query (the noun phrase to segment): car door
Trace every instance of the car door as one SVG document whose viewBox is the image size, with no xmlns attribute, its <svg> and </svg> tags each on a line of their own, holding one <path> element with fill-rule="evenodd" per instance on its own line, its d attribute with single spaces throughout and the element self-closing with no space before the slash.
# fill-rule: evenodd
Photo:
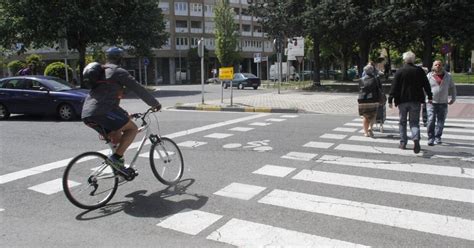
<svg viewBox="0 0 474 248">
<path fill-rule="evenodd" d="M 0 100 L 7 108 L 11 113 L 20 113 L 24 110 L 24 106 L 23 106 L 21 101 L 20 100 L 19 93 L 20 89 L 18 89 L 19 83 L 20 83 L 22 79 L 15 78 L 13 79 L 8 79 L 4 81 L 2 81 L 0 92 Z"/>
<path fill-rule="evenodd" d="M 36 80 L 30 79 L 25 79 L 20 83 L 21 91 L 20 95 L 22 104 L 24 108 L 24 113 L 33 114 L 49 114 L 55 112 L 54 106 L 54 102 L 48 88 Z"/>
<path fill-rule="evenodd" d="M 232 81 L 232 85 L 233 87 L 237 87 L 240 82 L 241 82 L 243 78 L 241 73 L 235 73 Z"/>
</svg>

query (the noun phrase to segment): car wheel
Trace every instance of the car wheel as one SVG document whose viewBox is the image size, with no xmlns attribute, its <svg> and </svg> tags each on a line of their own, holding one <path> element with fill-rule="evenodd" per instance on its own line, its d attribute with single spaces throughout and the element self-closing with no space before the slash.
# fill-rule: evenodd
<svg viewBox="0 0 474 248">
<path fill-rule="evenodd" d="M 238 84 L 238 89 L 243 90 L 244 88 L 243 84 L 241 83 Z"/>
<path fill-rule="evenodd" d="M 67 104 L 61 104 L 58 108 L 57 113 L 60 119 L 66 121 L 68 121 L 74 119 L 76 115 L 75 114 L 74 110 L 71 105 Z"/>
<path fill-rule="evenodd" d="M 224 83 L 223 85 L 224 89 L 227 89 L 228 87 L 228 85 Z"/>
<path fill-rule="evenodd" d="M 258 86 L 253 86 L 253 89 L 256 90 L 258 89 Z"/>
<path fill-rule="evenodd" d="M 7 119 L 10 115 L 10 113 L 5 105 L 1 104 L 0 105 L 0 120 Z"/>
</svg>

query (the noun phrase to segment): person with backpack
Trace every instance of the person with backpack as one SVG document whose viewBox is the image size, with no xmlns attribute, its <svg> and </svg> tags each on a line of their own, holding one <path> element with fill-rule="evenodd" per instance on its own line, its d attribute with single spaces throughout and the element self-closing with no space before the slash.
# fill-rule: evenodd
<svg viewBox="0 0 474 248">
<path fill-rule="evenodd" d="M 392 101 L 394 101 L 395 105 L 399 110 L 399 117 L 400 149 L 406 149 L 408 139 L 407 132 L 407 118 L 409 118 L 409 124 L 414 144 L 413 150 L 415 154 L 419 153 L 421 149 L 420 144 L 420 127 L 419 123 L 421 104 L 425 102 L 425 93 L 428 100 L 428 104 L 432 103 L 433 96 L 430 85 L 425 73 L 422 68 L 414 64 L 416 56 L 413 52 L 409 51 L 402 54 L 405 65 L 397 71 L 394 77 L 392 84 L 388 101 L 389 103 L 389 108 L 392 108 Z"/>
<path fill-rule="evenodd" d="M 377 71 L 373 65 L 370 63 L 363 68 L 364 75 L 361 79 L 359 87 L 358 106 L 359 114 L 363 119 L 363 125 L 364 135 L 367 137 L 372 137 L 374 136 L 372 128 L 376 120 L 377 112 L 378 108 L 384 106 L 378 106 L 385 102 L 385 97 L 379 77 L 376 75 Z"/>
<path fill-rule="evenodd" d="M 119 106 L 123 93 L 124 87 L 138 95 L 142 100 L 156 111 L 161 110 L 161 104 L 124 69 L 119 67 L 124 53 L 123 49 L 116 47 L 112 47 L 106 50 L 106 57 L 107 61 L 105 65 L 101 65 L 95 62 L 86 66 L 83 73 L 85 81 L 91 89 L 83 104 L 82 116 L 81 117 L 85 124 L 93 128 L 98 131 L 104 130 L 113 144 L 118 144 L 115 153 L 111 155 L 108 159 L 112 166 L 122 173 L 128 175 L 136 172 L 129 168 L 125 168 L 123 155 L 133 141 L 137 134 L 138 128 L 131 120 L 127 112 Z"/>
</svg>

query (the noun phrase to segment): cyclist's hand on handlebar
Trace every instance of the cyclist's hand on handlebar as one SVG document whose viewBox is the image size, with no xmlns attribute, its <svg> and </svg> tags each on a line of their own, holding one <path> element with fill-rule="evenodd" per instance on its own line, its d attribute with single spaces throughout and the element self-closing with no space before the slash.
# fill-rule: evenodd
<svg viewBox="0 0 474 248">
<path fill-rule="evenodd" d="M 159 111 L 160 109 L 161 111 L 162 106 L 159 102 L 158 105 L 157 105 L 153 107 L 152 106 L 152 111 L 155 112 Z"/>
</svg>

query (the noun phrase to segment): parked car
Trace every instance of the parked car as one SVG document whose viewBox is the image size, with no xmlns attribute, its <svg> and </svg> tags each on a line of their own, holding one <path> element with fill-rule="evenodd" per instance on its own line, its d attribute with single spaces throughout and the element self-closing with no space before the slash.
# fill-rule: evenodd
<svg viewBox="0 0 474 248">
<path fill-rule="evenodd" d="M 261 85 L 261 81 L 258 77 L 253 74 L 249 73 L 234 73 L 233 77 L 232 84 L 233 87 L 237 87 L 239 89 L 243 89 L 246 87 L 252 87 L 256 90 Z M 230 81 L 224 81 L 226 82 L 222 85 L 225 89 L 229 87 L 230 85 Z"/>
<path fill-rule="evenodd" d="M 62 120 L 72 120 L 80 116 L 83 103 L 88 93 L 88 90 L 75 88 L 70 84 L 62 79 L 54 77 L 34 75 L 32 76 L 23 76 L 11 77 L 0 79 L 0 119 L 7 119 L 12 114 L 56 115 Z"/>
</svg>

